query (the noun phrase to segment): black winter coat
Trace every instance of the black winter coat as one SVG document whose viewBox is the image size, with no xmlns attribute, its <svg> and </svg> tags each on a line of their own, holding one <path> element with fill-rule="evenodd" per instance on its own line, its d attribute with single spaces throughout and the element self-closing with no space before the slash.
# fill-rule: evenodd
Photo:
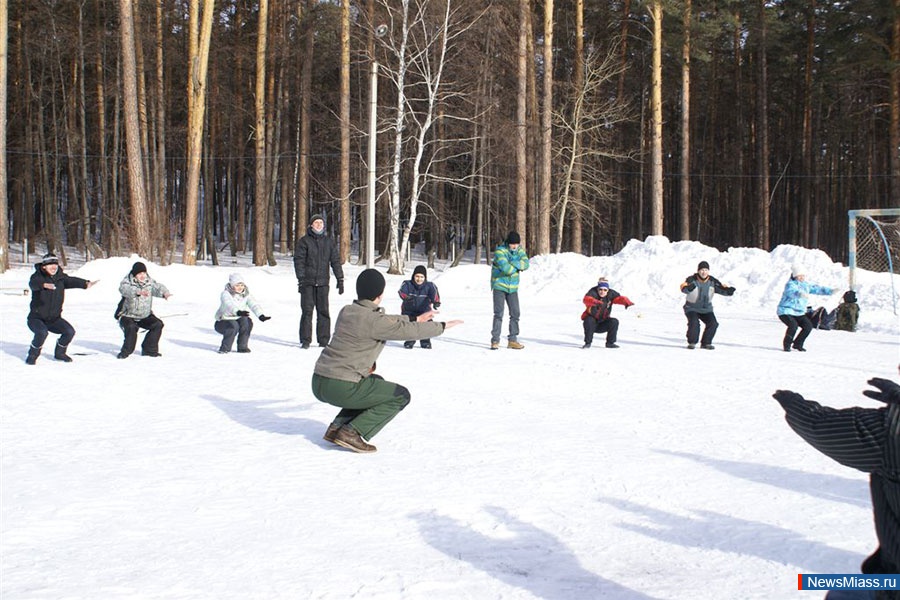
<svg viewBox="0 0 900 600">
<path fill-rule="evenodd" d="M 35 265 L 35 271 L 30 278 L 29 285 L 32 295 L 28 318 L 36 318 L 46 321 L 53 321 L 61 316 L 66 288 L 77 288 L 86 289 L 89 281 L 81 278 L 65 274 L 60 266 L 55 275 L 51 276 L 44 271 L 39 263 Z M 45 283 L 51 283 L 55 285 L 55 289 L 47 289 L 43 287 Z"/>
<path fill-rule="evenodd" d="M 338 250 L 332 239 L 324 233 L 316 235 L 310 226 L 306 235 L 296 241 L 293 260 L 297 280 L 301 285 L 326 286 L 329 282 L 329 265 L 337 280 L 343 280 L 344 278 Z"/>
<path fill-rule="evenodd" d="M 791 428 L 816 449 L 843 465 L 869 473 L 876 534 L 880 545 L 879 549 L 863 563 L 863 573 L 900 573 L 900 405 L 893 403 L 878 409 L 854 407 L 840 410 L 826 407 L 797 395 L 777 398 L 786 412 L 786 419 Z M 900 594 L 879 592 L 878 598 L 899 598 Z"/>
</svg>

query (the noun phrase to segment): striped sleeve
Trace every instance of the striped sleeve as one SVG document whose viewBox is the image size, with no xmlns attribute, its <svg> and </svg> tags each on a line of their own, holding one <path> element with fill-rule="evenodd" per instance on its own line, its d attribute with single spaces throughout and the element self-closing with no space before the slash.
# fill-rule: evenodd
<svg viewBox="0 0 900 600">
<path fill-rule="evenodd" d="M 882 470 L 884 466 L 886 435 L 886 409 L 867 409 L 855 407 L 840 410 L 822 406 L 816 402 L 803 399 L 800 395 L 778 398 L 786 412 L 785 418 L 790 427 L 808 443 L 827 456 L 846 466 L 870 473 Z"/>
</svg>

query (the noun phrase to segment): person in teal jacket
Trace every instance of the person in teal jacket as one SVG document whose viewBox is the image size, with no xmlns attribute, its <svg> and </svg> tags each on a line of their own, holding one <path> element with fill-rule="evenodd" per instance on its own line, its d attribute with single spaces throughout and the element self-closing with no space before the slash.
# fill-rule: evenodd
<svg viewBox="0 0 900 600">
<path fill-rule="evenodd" d="M 529 269 L 529 260 L 521 241 L 520 235 L 515 231 L 511 231 L 503 243 L 499 244 L 495 250 L 492 264 L 491 279 L 491 285 L 493 297 L 493 323 L 491 335 L 491 350 L 499 349 L 499 344 L 505 308 L 508 304 L 510 314 L 508 344 L 509 349 L 521 349 L 525 346 L 518 342 L 520 309 L 518 296 L 519 278 L 519 272 Z"/>
<path fill-rule="evenodd" d="M 777 314 L 779 318 L 787 327 L 783 342 L 783 348 L 784 352 L 790 352 L 792 348 L 801 352 L 805 352 L 804 343 L 813 328 L 812 322 L 807 315 L 808 298 L 809 294 L 830 295 L 834 293 L 832 288 L 827 287 L 807 282 L 804 269 L 796 263 L 792 268 L 790 278 L 786 284 L 777 308 Z M 796 334 L 798 327 L 801 333 Z"/>
</svg>

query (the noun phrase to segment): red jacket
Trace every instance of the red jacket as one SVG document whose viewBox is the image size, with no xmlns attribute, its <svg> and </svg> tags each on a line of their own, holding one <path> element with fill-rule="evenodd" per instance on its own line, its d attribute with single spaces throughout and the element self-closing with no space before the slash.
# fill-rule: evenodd
<svg viewBox="0 0 900 600">
<path fill-rule="evenodd" d="M 589 315 L 598 321 L 603 321 L 609 318 L 611 310 L 613 304 L 618 304 L 626 307 L 634 305 L 626 296 L 620 294 L 613 289 L 609 289 L 605 298 L 601 298 L 596 285 L 588 291 L 582 300 L 586 308 L 581 317 L 582 321 Z"/>
</svg>

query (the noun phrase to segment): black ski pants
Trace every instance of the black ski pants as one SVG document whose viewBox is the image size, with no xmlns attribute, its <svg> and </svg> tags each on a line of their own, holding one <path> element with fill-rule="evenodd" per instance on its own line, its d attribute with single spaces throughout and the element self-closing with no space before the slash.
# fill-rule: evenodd
<svg viewBox="0 0 900 600">
<path fill-rule="evenodd" d="M 311 285 L 303 285 L 301 289 L 301 317 L 299 331 L 300 344 L 310 344 L 312 340 L 312 328 L 313 312 L 317 312 L 316 325 L 316 341 L 321 346 L 327 345 L 330 340 L 330 316 L 328 299 L 329 291 L 328 285 L 317 286 Z"/>
<path fill-rule="evenodd" d="M 701 345 L 710 345 L 714 337 L 718 327 L 718 322 L 713 312 L 705 313 L 700 313 L 693 311 L 684 311 L 688 320 L 687 335 L 687 340 L 688 344 L 696 344 L 699 338 Z M 705 325 L 701 339 L 700 335 L 700 324 L 701 320 Z"/>
<path fill-rule="evenodd" d="M 804 342 L 811 332 L 813 326 L 811 321 L 808 316 L 804 315 L 800 316 L 784 315 L 779 315 L 779 319 L 787 326 L 787 330 L 783 339 L 783 349 L 786 351 L 792 347 L 796 349 L 803 349 Z M 800 329 L 800 333 L 795 336 L 798 328 Z"/>
<path fill-rule="evenodd" d="M 587 345 L 592 343 L 594 333 L 601 333 L 606 332 L 606 344 L 614 344 L 617 340 L 617 332 L 619 324 L 618 319 L 612 317 L 599 321 L 592 316 L 588 315 L 583 321 L 584 333 L 584 340 Z"/>
<path fill-rule="evenodd" d="M 120 325 L 124 332 L 124 342 L 120 353 L 127 356 L 134 352 L 139 328 L 147 330 L 142 343 L 142 354 L 157 354 L 159 342 L 164 324 L 160 319 L 151 313 L 150 315 L 142 319 L 136 319 L 128 317 L 120 317 Z"/>
<path fill-rule="evenodd" d="M 224 336 L 219 349 L 222 352 L 230 352 L 234 343 L 235 337 L 237 337 L 237 347 L 238 351 L 247 351 L 249 340 L 253 325 L 251 318 L 247 316 L 241 316 L 237 319 L 225 319 L 217 321 L 214 326 L 216 331 Z"/>
<path fill-rule="evenodd" d="M 61 317 L 48 321 L 35 317 L 28 317 L 27 324 L 29 328 L 34 334 L 31 346 L 37 349 L 41 348 L 50 332 L 61 335 L 57 343 L 64 348 L 68 346 L 75 334 L 75 329 L 71 324 Z"/>
</svg>

